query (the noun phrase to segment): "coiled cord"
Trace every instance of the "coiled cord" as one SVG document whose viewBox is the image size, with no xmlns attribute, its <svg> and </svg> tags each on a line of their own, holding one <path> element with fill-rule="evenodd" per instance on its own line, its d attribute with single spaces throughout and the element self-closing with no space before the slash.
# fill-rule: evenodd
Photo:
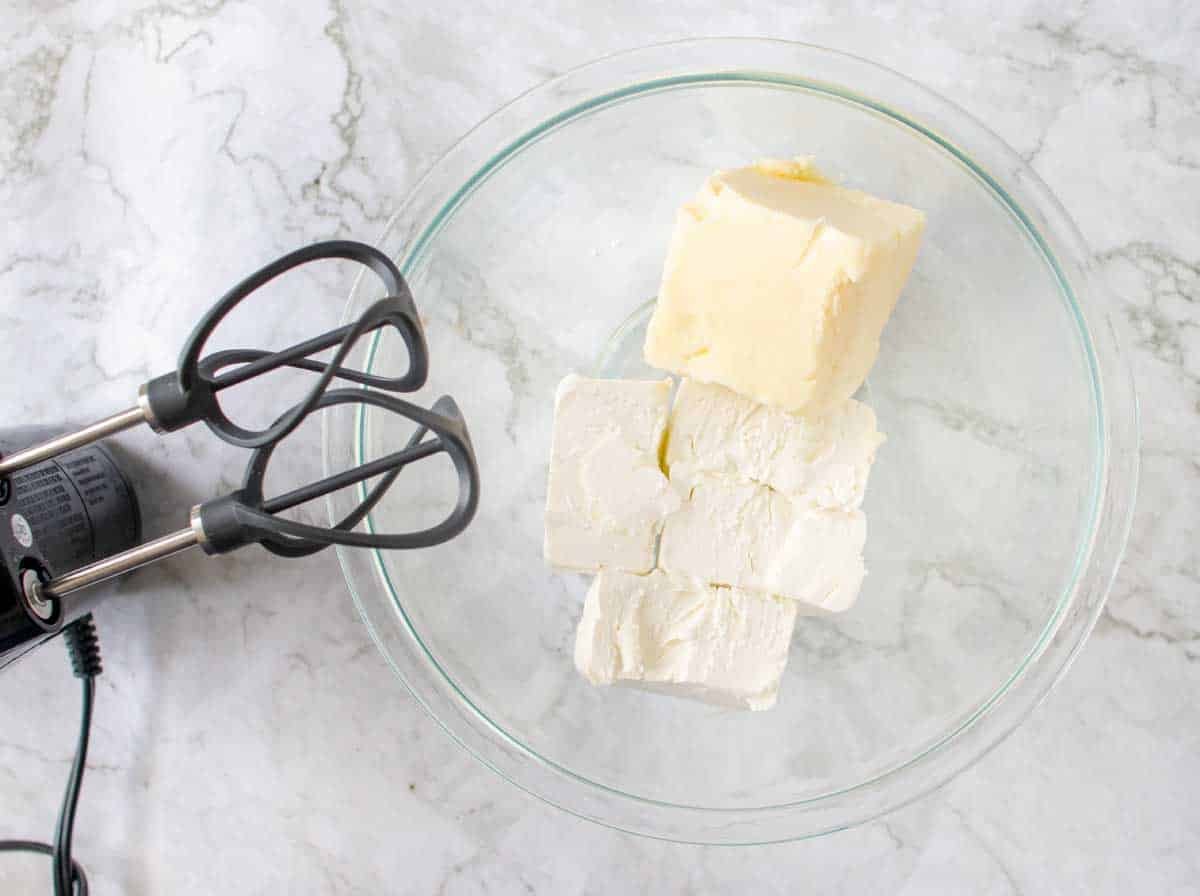
<svg viewBox="0 0 1200 896">
<path fill-rule="evenodd" d="M 0 841 L 0 852 L 29 852 L 51 856 L 55 896 L 87 896 L 89 889 L 86 873 L 71 855 L 74 824 L 88 750 L 95 693 L 95 679 L 103 672 L 98 637 L 93 618 L 89 613 L 64 629 L 63 636 L 69 655 L 74 675 L 82 680 L 82 695 L 80 729 L 75 755 L 59 815 L 53 845 L 35 841 L 16 840 Z"/>
<path fill-rule="evenodd" d="M 97 632 L 92 615 L 88 614 L 66 628 L 63 635 L 75 677 L 82 679 L 98 677 L 103 671 Z"/>
</svg>

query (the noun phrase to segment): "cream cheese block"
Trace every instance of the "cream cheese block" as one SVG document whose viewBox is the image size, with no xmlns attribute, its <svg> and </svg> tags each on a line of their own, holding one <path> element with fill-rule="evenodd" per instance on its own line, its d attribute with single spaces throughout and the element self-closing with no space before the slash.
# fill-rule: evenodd
<svg viewBox="0 0 1200 896">
<path fill-rule="evenodd" d="M 563 379 L 557 391 L 545 515 L 544 554 L 547 562 L 558 567 L 582 571 L 613 569 L 645 573 L 655 567 L 656 542 L 665 516 L 679 506 L 679 499 L 658 464 L 667 422 L 672 384 L 670 379 L 651 381 L 591 379 L 572 374 Z"/>
<path fill-rule="evenodd" d="M 826 182 L 806 163 L 770 162 L 712 174 L 693 201 L 679 211 L 643 353 L 648 364 L 704 381 L 718 383 L 755 400 L 793 412 L 823 413 L 850 398 L 864 381 L 878 354 L 881 334 L 913 266 L 926 220 L 921 211 Z"/>
<path fill-rule="evenodd" d="M 811 508 L 765 486 L 722 476 L 707 476 L 695 481 L 681 509 L 668 518 L 662 532 L 659 567 L 672 575 L 796 600 L 815 611 L 838 612 L 848 609 L 856 599 L 866 572 L 862 556 L 866 535 L 866 520 L 861 510 L 833 511 Z"/>
<path fill-rule="evenodd" d="M 644 576 L 604 570 L 596 577 L 588 593 L 576 640 L 575 661 L 580 672 L 595 685 L 619 683 L 731 707 L 764 710 L 775 704 L 798 611 L 794 601 L 729 588 L 709 586 L 671 577 L 659 570 Z"/>
<path fill-rule="evenodd" d="M 747 399 L 722 386 L 684 379 L 679 387 L 671 413 L 665 458 L 671 481 L 684 490 L 704 476 L 719 475 L 756 482 L 797 501 L 821 509 L 850 510 L 861 506 L 870 469 L 884 437 L 878 430 L 873 409 L 852 399 L 818 417 L 800 416 Z"/>
</svg>

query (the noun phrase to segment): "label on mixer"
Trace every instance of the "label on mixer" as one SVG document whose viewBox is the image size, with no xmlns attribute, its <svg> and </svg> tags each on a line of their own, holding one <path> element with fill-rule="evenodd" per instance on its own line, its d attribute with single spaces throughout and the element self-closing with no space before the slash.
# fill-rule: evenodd
<svg viewBox="0 0 1200 896">
<path fill-rule="evenodd" d="M 140 538 L 136 500 L 109 454 L 101 448 L 95 446 L 70 452 L 60 457 L 17 472 L 11 476 L 12 495 L 8 502 L 0 507 L 0 562 L 15 573 L 23 564 L 34 562 L 51 575 L 58 575 L 128 548 Z"/>
</svg>

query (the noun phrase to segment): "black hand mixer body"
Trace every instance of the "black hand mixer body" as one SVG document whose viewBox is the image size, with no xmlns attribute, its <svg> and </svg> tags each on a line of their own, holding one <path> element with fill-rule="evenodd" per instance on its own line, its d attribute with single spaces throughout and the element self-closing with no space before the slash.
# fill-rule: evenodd
<svg viewBox="0 0 1200 896">
<path fill-rule="evenodd" d="M 142 539 L 141 515 L 136 494 L 113 453 L 101 445 L 82 447 L 0 479 L 0 670 L 58 632 L 106 594 L 105 587 L 83 592 L 72 603 L 33 601 L 33 589 L 26 586 L 31 576 L 43 582 L 136 546 Z M 61 433 L 38 428 L 0 431 L 0 458 Z"/>
</svg>

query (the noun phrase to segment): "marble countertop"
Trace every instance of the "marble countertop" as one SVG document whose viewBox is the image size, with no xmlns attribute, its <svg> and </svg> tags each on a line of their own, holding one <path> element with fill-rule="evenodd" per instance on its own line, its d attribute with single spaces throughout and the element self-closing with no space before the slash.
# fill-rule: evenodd
<svg viewBox="0 0 1200 896">
<path fill-rule="evenodd" d="M 502 102 L 579 62 L 627 47 L 693 35 L 744 34 L 808 40 L 876 59 L 942 92 L 985 121 L 1029 160 L 1075 216 L 1120 304 L 1143 407 L 1143 472 L 1129 552 L 1101 622 L 1068 676 L 1026 724 L 981 763 L 932 796 L 875 824 L 813 842 L 753 849 L 691 848 L 618 834 L 543 806 L 478 766 L 401 692 L 358 619 L 335 565 L 321 560 L 279 565 L 252 550 L 217 563 L 192 556 L 139 575 L 97 614 L 106 661 L 75 846 L 98 894 L 319 892 L 324 893 L 562 894 L 742 892 L 1053 893 L 1195 892 L 1200 870 L 1200 482 L 1200 6 L 1167 0 L 1150 13 L 1133 3 L 889 4 L 710 2 L 618 4 L 311 2 L 75 2 L 10 2 L 0 18 L 0 342 L 8 416 L 33 421 L 85 420 L 116 410 L 147 376 L 169 368 L 189 322 L 239 275 L 283 250 L 333 235 L 372 240 L 418 176 L 452 141 Z M 58 646 L 49 646 L 0 676 L 0 837 L 50 834 L 73 746 L 78 696 Z M 198 432 L 159 440 L 141 433 L 124 437 L 171 486 L 149 510 L 164 530 L 192 500 L 237 481 L 238 455 Z M 3 857 L 0 893 L 49 892 L 44 860 Z M 317 314 L 335 322 L 348 284 L 336 270 L 311 277 Z"/>
</svg>

